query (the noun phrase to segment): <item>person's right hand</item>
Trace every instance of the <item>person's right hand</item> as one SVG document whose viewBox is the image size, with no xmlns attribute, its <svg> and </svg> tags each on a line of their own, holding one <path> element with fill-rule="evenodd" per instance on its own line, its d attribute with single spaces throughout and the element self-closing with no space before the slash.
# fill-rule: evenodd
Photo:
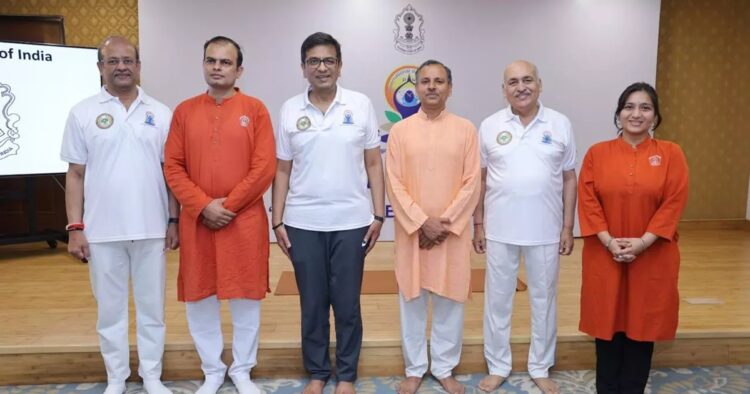
<svg viewBox="0 0 750 394">
<path fill-rule="evenodd" d="M 624 263 L 630 263 L 635 259 L 635 255 L 626 252 L 631 246 L 628 241 L 618 238 L 613 238 L 609 243 L 608 247 L 608 251 L 613 255 L 613 259 L 617 262 Z"/>
<path fill-rule="evenodd" d="M 68 252 L 76 258 L 85 262 L 90 256 L 89 247 L 88 241 L 82 231 L 68 231 Z"/>
<path fill-rule="evenodd" d="M 426 236 L 422 230 L 420 230 L 422 229 L 418 230 L 418 240 L 419 248 L 421 249 L 425 249 L 429 250 L 437 244 L 438 243 L 434 242 L 428 238 Z"/>
<path fill-rule="evenodd" d="M 290 252 L 289 250 L 292 246 L 285 228 L 285 225 L 281 225 L 274 230 L 277 241 L 278 246 L 287 257 L 291 260 Z"/>
<path fill-rule="evenodd" d="M 445 225 L 450 223 L 449 219 L 443 218 L 439 218 L 429 217 L 420 228 L 425 236 L 434 243 L 438 244 L 445 240 L 449 234 L 449 232 Z"/>
<path fill-rule="evenodd" d="M 223 207 L 223 203 L 227 198 L 219 198 L 213 200 L 202 210 L 201 214 L 205 224 L 212 229 L 217 229 L 226 226 L 237 214 Z"/>
<path fill-rule="evenodd" d="M 486 251 L 486 241 L 485 236 L 484 229 L 482 224 L 478 224 L 474 226 L 474 233 L 472 242 L 475 252 L 479 254 L 484 254 Z"/>
</svg>

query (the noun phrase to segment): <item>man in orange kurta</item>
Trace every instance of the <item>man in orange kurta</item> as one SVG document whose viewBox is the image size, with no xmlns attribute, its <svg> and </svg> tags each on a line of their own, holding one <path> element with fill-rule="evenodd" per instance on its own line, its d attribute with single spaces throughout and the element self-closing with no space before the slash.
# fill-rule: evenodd
<svg viewBox="0 0 750 394">
<path fill-rule="evenodd" d="M 223 345 L 220 318 L 220 299 L 229 299 L 233 324 L 233 363 L 228 373 L 240 393 L 257 393 L 258 389 L 250 380 L 249 372 L 256 363 L 260 314 L 260 302 L 268 291 L 268 269 L 269 247 L 267 216 L 262 196 L 270 186 L 275 170 L 275 151 L 272 126 L 267 109 L 259 100 L 241 93 L 234 85 L 242 72 L 242 55 L 239 46 L 226 37 L 215 37 L 204 45 L 204 75 L 209 86 L 208 92 L 184 101 L 176 108 L 165 150 L 165 172 L 167 181 L 182 206 L 180 218 L 181 244 L 178 283 L 178 299 L 186 303 L 188 325 L 201 359 L 205 380 L 198 393 L 215 393 L 223 383 L 227 368 L 221 360 Z"/>
<path fill-rule="evenodd" d="M 471 216 L 479 198 L 480 165 L 476 128 L 468 121 L 445 110 L 445 103 L 451 92 L 452 82 L 450 70 L 441 63 L 428 60 L 417 69 L 417 92 L 422 106 L 418 113 L 394 125 L 390 132 L 386 160 L 387 190 L 395 215 L 395 233 L 396 273 L 399 289 L 402 343 L 407 378 L 399 386 L 399 393 L 412 394 L 416 391 L 428 366 L 426 335 L 427 301 L 432 297 L 433 315 L 430 348 L 432 361 L 431 372 L 449 393 L 463 393 L 465 388 L 452 377 L 452 370 L 459 362 L 462 343 L 463 305 L 470 293 Z"/>
</svg>

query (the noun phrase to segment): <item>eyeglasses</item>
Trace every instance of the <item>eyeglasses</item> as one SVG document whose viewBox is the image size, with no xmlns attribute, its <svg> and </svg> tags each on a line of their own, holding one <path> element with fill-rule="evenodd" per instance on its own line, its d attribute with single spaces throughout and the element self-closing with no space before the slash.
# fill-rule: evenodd
<svg viewBox="0 0 750 394">
<path fill-rule="evenodd" d="M 331 57 L 322 58 L 312 57 L 305 60 L 305 64 L 310 67 L 314 68 L 318 67 L 322 62 L 328 69 L 334 66 L 338 63 L 338 59 Z"/>
<path fill-rule="evenodd" d="M 104 63 L 109 66 L 116 66 L 120 63 L 121 63 L 126 66 L 131 66 L 137 63 L 136 59 L 128 58 L 121 59 L 117 58 L 110 58 L 103 62 Z"/>
</svg>

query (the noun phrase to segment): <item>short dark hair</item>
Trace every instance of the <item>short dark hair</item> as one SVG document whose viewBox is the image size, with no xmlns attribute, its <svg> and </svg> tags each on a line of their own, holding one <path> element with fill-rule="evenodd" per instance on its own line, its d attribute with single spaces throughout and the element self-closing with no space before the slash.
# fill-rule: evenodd
<svg viewBox="0 0 750 394">
<path fill-rule="evenodd" d="M 662 118 L 659 107 L 658 95 L 654 88 L 649 84 L 645 82 L 637 82 L 628 86 L 620 95 L 614 117 L 614 122 L 618 132 L 622 129 L 621 125 L 618 125 L 618 118 L 627 101 L 631 94 L 640 91 L 646 92 L 649 96 L 653 104 L 654 111 L 656 118 L 653 128 L 655 130 L 659 126 L 662 121 Z"/>
<path fill-rule="evenodd" d="M 130 46 L 134 49 L 135 53 L 136 62 L 140 62 L 139 55 L 139 50 L 137 46 L 133 44 L 123 37 L 115 36 L 109 36 L 103 40 L 100 44 L 97 49 L 97 56 L 100 63 L 104 61 L 103 48 L 111 39 L 116 38 L 125 40 Z"/>
<path fill-rule="evenodd" d="M 329 34 L 321 32 L 316 32 L 307 37 L 303 42 L 301 48 L 301 62 L 305 63 L 306 59 L 306 55 L 307 51 L 314 47 L 322 45 L 327 46 L 334 46 L 338 63 L 341 63 L 342 57 L 341 52 L 341 48 L 339 43 L 334 37 Z"/>
<path fill-rule="evenodd" d="M 230 38 L 223 36 L 216 36 L 206 41 L 203 47 L 204 51 L 203 56 L 205 59 L 207 47 L 211 44 L 216 43 L 231 44 L 236 48 L 237 52 L 237 67 L 241 66 L 243 62 L 243 56 L 241 48 L 238 43 Z"/>
<path fill-rule="evenodd" d="M 441 62 L 436 60 L 431 59 L 422 63 L 417 69 L 415 74 L 418 82 L 419 78 L 419 76 L 418 78 L 419 73 L 424 67 L 432 65 L 438 65 L 442 67 L 446 70 L 447 75 L 448 83 L 452 85 L 452 73 L 449 67 L 448 67 Z"/>
</svg>

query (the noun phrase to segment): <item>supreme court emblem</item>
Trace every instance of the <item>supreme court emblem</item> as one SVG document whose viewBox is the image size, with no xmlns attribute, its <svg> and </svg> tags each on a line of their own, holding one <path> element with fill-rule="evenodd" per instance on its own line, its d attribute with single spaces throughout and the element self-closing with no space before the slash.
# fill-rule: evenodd
<svg viewBox="0 0 750 394">
<path fill-rule="evenodd" d="M 241 127 L 246 127 L 249 125 L 250 121 L 249 117 L 245 115 L 244 115 L 240 117 L 239 120 Z"/>
<path fill-rule="evenodd" d="M 394 31 L 394 46 L 398 52 L 408 55 L 412 55 L 417 53 L 424 49 L 424 40 L 423 17 L 409 4 L 395 17 L 394 21 L 396 28 Z"/>
<path fill-rule="evenodd" d="M 649 160 L 650 165 L 655 167 L 656 166 L 660 166 L 661 164 L 661 156 L 659 155 L 652 155 L 654 156 L 650 156 L 648 160 Z"/>
<path fill-rule="evenodd" d="M 107 113 L 103 113 L 99 115 L 98 115 L 96 119 L 96 125 L 101 129 L 108 129 L 113 123 L 113 116 Z"/>
<path fill-rule="evenodd" d="M 297 119 L 296 126 L 299 131 L 304 131 L 308 129 L 311 125 L 311 123 L 310 119 L 306 116 L 303 116 Z"/>
<path fill-rule="evenodd" d="M 512 134 L 508 131 L 501 131 L 497 136 L 496 140 L 498 144 L 502 145 L 506 145 L 511 142 L 512 138 Z"/>
</svg>

